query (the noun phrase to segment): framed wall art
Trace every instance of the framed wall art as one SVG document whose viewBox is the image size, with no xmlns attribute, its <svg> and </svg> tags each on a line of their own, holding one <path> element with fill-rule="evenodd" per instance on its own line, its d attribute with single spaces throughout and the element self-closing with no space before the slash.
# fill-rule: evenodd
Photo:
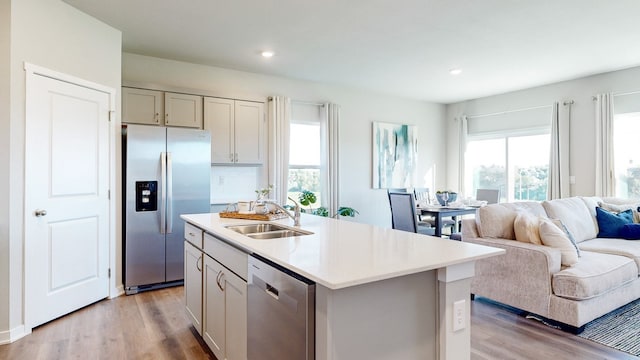
<svg viewBox="0 0 640 360">
<path fill-rule="evenodd" d="M 412 187 L 415 182 L 417 165 L 417 126 L 411 125 L 377 122 L 373 122 L 372 140 L 373 148 L 372 152 L 373 166 L 372 186 L 374 189 L 383 188 L 399 188 Z"/>
</svg>

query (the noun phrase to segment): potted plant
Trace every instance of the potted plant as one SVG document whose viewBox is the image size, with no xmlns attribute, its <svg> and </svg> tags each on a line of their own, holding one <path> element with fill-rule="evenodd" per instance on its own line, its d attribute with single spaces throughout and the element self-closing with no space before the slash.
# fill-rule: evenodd
<svg viewBox="0 0 640 360">
<path fill-rule="evenodd" d="M 316 195 L 312 192 L 308 190 L 304 190 L 299 194 L 299 199 L 300 205 L 310 207 L 307 209 L 301 208 L 303 212 L 325 217 L 329 217 L 330 215 L 328 209 L 325 207 L 319 207 L 313 210 L 312 206 L 317 200 Z M 339 216 L 344 216 L 355 217 L 358 211 L 350 207 L 340 207 L 335 214 L 331 215 L 332 218 L 335 218 Z"/>
</svg>

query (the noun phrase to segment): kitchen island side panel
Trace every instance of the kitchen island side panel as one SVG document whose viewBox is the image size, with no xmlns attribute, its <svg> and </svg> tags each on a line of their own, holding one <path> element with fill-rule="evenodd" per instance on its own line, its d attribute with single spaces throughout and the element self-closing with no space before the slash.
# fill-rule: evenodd
<svg viewBox="0 0 640 360">
<path fill-rule="evenodd" d="M 316 289 L 316 358 L 331 360 L 364 359 L 372 360 L 381 359 L 436 359 L 438 343 L 438 290 L 437 269 L 346 288 L 334 290 L 318 285 Z"/>
</svg>

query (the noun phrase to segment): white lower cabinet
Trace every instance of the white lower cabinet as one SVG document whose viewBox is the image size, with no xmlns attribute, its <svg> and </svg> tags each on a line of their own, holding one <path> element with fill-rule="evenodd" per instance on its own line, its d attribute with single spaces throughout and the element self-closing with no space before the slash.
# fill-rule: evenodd
<svg viewBox="0 0 640 360">
<path fill-rule="evenodd" d="M 202 251 L 187 241 L 185 241 L 184 250 L 185 255 L 184 264 L 185 268 L 184 275 L 184 282 L 185 304 L 186 312 L 188 317 L 199 334 L 202 335 L 203 328 L 202 307 L 203 275 L 202 271 L 204 256 Z"/>
<path fill-rule="evenodd" d="M 246 277 L 247 265 L 247 254 L 208 234 L 204 234 L 204 249 L 202 250 L 192 245 L 189 241 L 185 241 L 185 280 L 184 287 L 186 312 L 194 326 L 218 360 L 247 360 L 247 281 L 240 276 Z"/>
<path fill-rule="evenodd" d="M 244 360 L 247 356 L 246 346 L 247 332 L 246 326 L 247 322 L 246 298 L 247 284 L 244 280 L 236 275 L 209 256 L 205 256 L 204 267 L 204 282 L 205 286 L 204 301 L 204 317 L 203 338 L 214 354 L 219 359 L 233 360 L 240 359 Z"/>
</svg>

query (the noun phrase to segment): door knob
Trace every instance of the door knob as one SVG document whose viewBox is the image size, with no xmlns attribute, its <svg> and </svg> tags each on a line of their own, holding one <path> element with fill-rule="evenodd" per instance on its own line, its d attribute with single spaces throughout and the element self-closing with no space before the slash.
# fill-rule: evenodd
<svg viewBox="0 0 640 360">
<path fill-rule="evenodd" d="M 46 216 L 47 215 L 47 211 L 43 209 L 39 209 L 35 210 L 35 216 L 38 217 Z"/>
</svg>

